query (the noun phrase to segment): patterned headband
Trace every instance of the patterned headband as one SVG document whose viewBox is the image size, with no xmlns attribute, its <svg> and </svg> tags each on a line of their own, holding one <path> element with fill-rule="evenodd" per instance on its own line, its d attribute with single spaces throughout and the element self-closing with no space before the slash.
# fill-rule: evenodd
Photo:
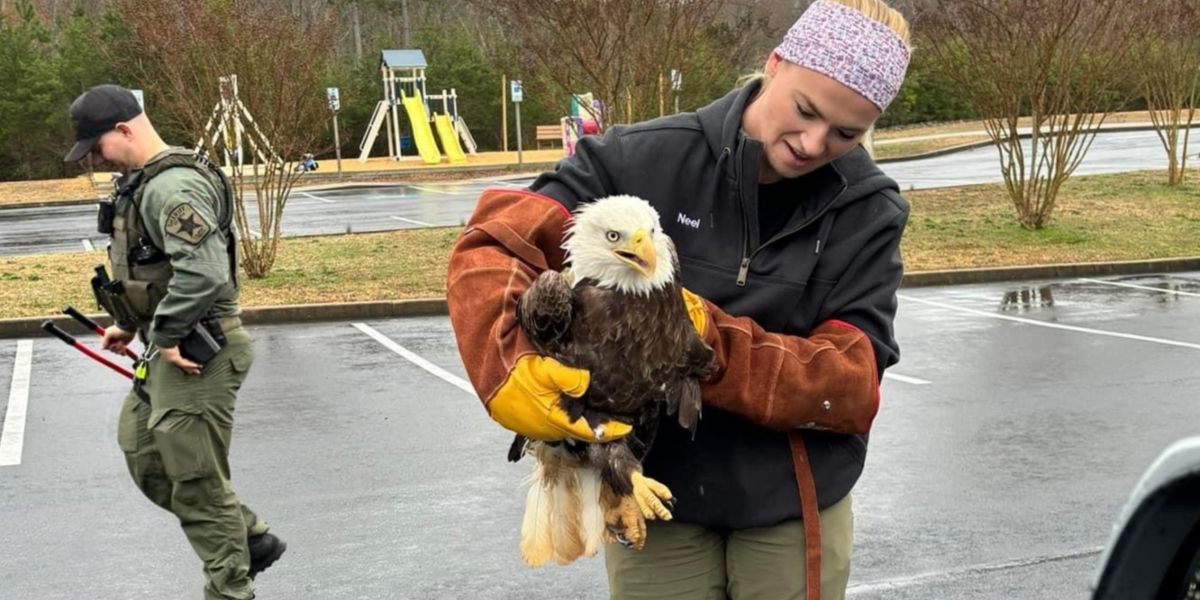
<svg viewBox="0 0 1200 600">
<path fill-rule="evenodd" d="M 825 75 L 851 88 L 884 111 L 899 91 L 910 59 L 911 51 L 901 39 L 888 27 L 852 8 L 839 4 L 818 0 L 809 7 L 789 30 L 780 46 L 775 51 L 782 59 Z"/>
</svg>

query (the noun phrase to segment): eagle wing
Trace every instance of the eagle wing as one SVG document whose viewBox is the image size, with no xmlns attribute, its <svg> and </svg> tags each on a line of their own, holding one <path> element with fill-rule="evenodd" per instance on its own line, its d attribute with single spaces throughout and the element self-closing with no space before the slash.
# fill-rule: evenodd
<svg viewBox="0 0 1200 600">
<path fill-rule="evenodd" d="M 517 308 L 517 320 L 523 332 L 540 354 L 552 356 L 560 356 L 571 341 L 571 327 L 574 314 L 574 293 L 567 277 L 556 271 L 543 271 L 520 297 Z"/>
</svg>

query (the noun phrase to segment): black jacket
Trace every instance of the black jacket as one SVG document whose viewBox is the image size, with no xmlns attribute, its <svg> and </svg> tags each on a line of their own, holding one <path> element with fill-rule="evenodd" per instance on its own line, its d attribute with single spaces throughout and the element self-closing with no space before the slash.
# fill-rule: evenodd
<svg viewBox="0 0 1200 600">
<path fill-rule="evenodd" d="M 880 375 L 900 357 L 892 326 L 897 304 L 895 295 L 902 273 L 899 243 L 910 211 L 895 182 L 882 173 L 861 147 L 803 178 L 811 186 L 788 224 L 770 240 L 758 239 L 758 175 L 762 145 L 741 131 L 742 114 L 759 87 L 752 83 L 693 113 L 683 113 L 627 127 L 615 126 L 602 138 L 583 138 L 575 154 L 535 180 L 531 190 L 555 199 L 573 210 L 579 203 L 614 194 L 633 194 L 651 201 L 679 252 L 685 286 L 733 315 L 750 317 L 768 331 L 806 337 L 817 325 L 833 318 L 862 329 L 871 341 Z M 706 407 L 696 439 L 666 420 L 645 463 L 646 474 L 668 485 L 677 497 L 675 520 L 724 530 L 761 527 L 800 517 L 800 503 L 786 434 L 767 430 L 726 412 Z M 804 434 L 821 509 L 847 496 L 863 470 L 867 437 L 810 431 Z"/>
</svg>

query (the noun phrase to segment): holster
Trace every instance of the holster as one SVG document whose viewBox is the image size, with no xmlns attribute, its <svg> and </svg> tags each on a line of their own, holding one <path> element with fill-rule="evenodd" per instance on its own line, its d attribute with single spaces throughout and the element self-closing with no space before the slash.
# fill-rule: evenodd
<svg viewBox="0 0 1200 600">
<path fill-rule="evenodd" d="M 182 356 L 202 366 L 212 359 L 227 343 L 226 337 L 217 318 L 210 310 L 179 343 L 179 349 Z"/>
<path fill-rule="evenodd" d="M 138 320 L 127 299 L 124 294 L 123 286 L 116 282 L 105 285 L 97 275 L 91 279 L 92 290 L 99 306 L 109 314 L 118 324 L 136 324 Z"/>
</svg>

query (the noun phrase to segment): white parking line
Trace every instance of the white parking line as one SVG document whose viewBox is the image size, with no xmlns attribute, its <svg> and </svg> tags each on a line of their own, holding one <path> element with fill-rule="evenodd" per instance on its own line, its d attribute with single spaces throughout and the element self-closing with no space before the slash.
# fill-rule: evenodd
<svg viewBox="0 0 1200 600">
<path fill-rule="evenodd" d="M 897 294 L 899 298 L 905 301 L 914 302 L 948 310 L 990 318 L 1055 329 L 1147 342 L 1171 346 L 1182 347 L 1200 350 L 1200 344 L 1179 341 L 1089 328 L 1046 322 L 1030 319 L 1005 315 L 932 301 L 901 294 Z"/>
<path fill-rule="evenodd" d="M 1063 554 L 1042 556 L 981 565 L 975 565 L 940 571 L 923 573 L 915 575 L 898 577 L 886 580 L 850 585 L 846 590 L 849 597 L 864 593 L 874 593 L 898 590 L 919 585 L 963 579 L 967 577 L 984 575 L 995 572 L 1040 566 L 1045 564 L 1094 558 L 1102 552 L 1102 548 L 1089 548 Z"/>
<path fill-rule="evenodd" d="M 474 388 L 465 380 L 441 368 L 398 344 L 365 323 L 352 323 L 353 326 L 395 353 L 432 374 L 471 395 L 476 396 Z"/>
<path fill-rule="evenodd" d="M 391 219 L 414 224 L 421 226 L 431 227 L 435 226 L 433 224 L 417 220 L 396 216 L 390 216 Z"/>
<path fill-rule="evenodd" d="M 898 374 L 884 372 L 884 378 L 914 385 L 928 385 L 932 382 L 921 379 Z"/>
<path fill-rule="evenodd" d="M 447 195 L 457 195 L 457 192 L 453 192 L 420 186 L 410 185 L 411 188 L 422 191 Z"/>
<path fill-rule="evenodd" d="M 1079 281 L 1083 282 L 1121 287 L 1171 294 L 1175 294 L 1185 296 L 1200 297 L 1200 293 L 1169 289 L 1119 282 L 1085 278 L 1080 278 Z"/>
<path fill-rule="evenodd" d="M 297 194 L 320 201 L 326 203 L 336 203 L 336 201 L 317 196 L 306 192 L 297 192 Z"/>
<path fill-rule="evenodd" d="M 0 437 L 0 466 L 12 466 L 21 464 L 23 440 L 31 375 L 32 353 L 33 340 L 20 340 L 18 343 L 6 413 Z"/>
<path fill-rule="evenodd" d="M 83 246 L 86 251 L 91 252 L 95 250 L 93 243 L 88 239 L 84 238 L 82 241 Z"/>
</svg>

